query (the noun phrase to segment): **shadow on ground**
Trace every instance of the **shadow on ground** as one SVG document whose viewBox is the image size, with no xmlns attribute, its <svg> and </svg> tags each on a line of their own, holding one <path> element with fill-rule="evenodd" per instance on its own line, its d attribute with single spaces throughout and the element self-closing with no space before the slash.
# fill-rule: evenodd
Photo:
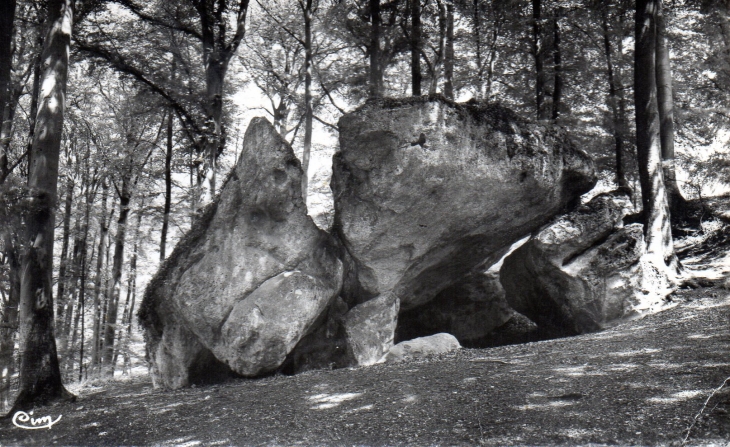
<svg viewBox="0 0 730 447">
<path fill-rule="evenodd" d="M 278 376 L 257 380 L 236 380 L 224 384 L 167 392 L 153 390 L 149 382 L 112 383 L 101 389 L 85 388 L 76 403 L 35 410 L 37 415 L 63 416 L 51 429 L 24 430 L 0 420 L 0 444 L 5 445 L 307 445 L 583 445 L 593 443 L 616 445 L 680 445 L 691 425 L 688 445 L 727 445 L 730 435 L 730 395 L 725 387 L 713 395 L 702 414 L 695 419 L 708 397 L 730 374 L 730 297 L 726 290 L 711 288 L 687 291 L 680 297 L 684 302 L 671 309 L 597 334 L 488 349 L 469 350 L 416 362 L 331 371 L 311 372 L 291 377 Z"/>
</svg>

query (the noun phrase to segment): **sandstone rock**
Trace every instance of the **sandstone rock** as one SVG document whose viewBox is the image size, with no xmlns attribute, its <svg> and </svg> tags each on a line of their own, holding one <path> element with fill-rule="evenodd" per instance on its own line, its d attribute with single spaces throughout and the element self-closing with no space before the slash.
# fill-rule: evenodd
<svg viewBox="0 0 730 447">
<path fill-rule="evenodd" d="M 595 331 L 637 314 L 644 292 L 642 285 L 643 269 L 641 260 L 644 250 L 643 225 L 635 224 L 621 227 L 627 200 L 625 196 L 603 194 L 570 214 L 562 216 L 544 228 L 505 260 L 500 272 L 508 303 L 516 310 L 535 322 L 543 329 L 564 335 L 569 335 Z"/>
<path fill-rule="evenodd" d="M 148 287 L 140 313 L 140 321 L 145 329 L 153 370 L 160 374 L 157 382 L 170 387 L 184 386 L 189 381 L 174 379 L 166 373 L 167 369 L 153 366 L 177 362 L 167 346 L 176 346 L 179 352 L 190 348 L 192 353 L 176 356 L 182 358 L 193 358 L 192 351 L 198 349 L 193 339 L 239 375 L 253 376 L 277 369 L 300 339 L 315 329 L 314 325 L 341 290 L 343 269 L 336 245 L 328 234 L 317 228 L 309 216 L 301 196 L 301 167 L 291 148 L 264 118 L 255 118 L 248 127 L 241 156 L 235 169 L 225 183 L 220 196 L 204 213 L 189 234 L 185 236 Z M 164 313 L 172 313 L 180 327 L 178 336 L 165 325 L 172 320 Z M 194 366 L 180 364 L 178 368 L 189 369 Z"/>
<path fill-rule="evenodd" d="M 357 364 L 366 366 L 380 362 L 393 345 L 394 336 L 399 310 L 399 299 L 392 294 L 385 294 L 356 306 L 345 315 L 344 325 L 347 336 L 348 344 Z"/>
<path fill-rule="evenodd" d="M 333 369 L 353 366 L 357 364 L 347 340 L 344 323 L 348 306 L 339 296 L 330 306 L 323 323 L 314 325 L 317 329 L 303 338 L 289 355 L 285 363 L 280 371 L 285 374 L 294 374 L 317 369 Z"/>
<path fill-rule="evenodd" d="M 386 100 L 370 101 L 356 111 L 340 119 L 340 151 L 335 154 L 332 185 L 335 203 L 335 230 L 356 263 L 356 276 L 358 297 L 343 297 L 348 301 L 360 302 L 379 295 L 393 293 L 399 298 L 404 312 L 427 302 L 440 292 L 469 274 L 492 265 L 513 242 L 537 229 L 573 202 L 595 182 L 592 165 L 589 159 L 572 145 L 560 129 L 526 122 L 500 106 L 460 106 L 438 99 L 416 98 L 402 101 Z"/>
<path fill-rule="evenodd" d="M 175 315 L 169 312 L 164 312 L 161 316 L 164 322 L 165 329 L 161 337 L 156 343 L 154 349 L 148 349 L 148 359 L 150 363 L 153 386 L 167 388 L 179 388 L 194 383 L 207 383 L 220 382 L 233 375 L 232 371 L 223 363 L 217 360 L 208 349 L 198 342 L 197 337 L 180 324 Z"/>
<path fill-rule="evenodd" d="M 430 355 L 441 354 L 453 351 L 462 348 L 458 341 L 453 335 L 446 333 L 440 333 L 433 335 L 414 339 L 399 343 L 391 348 L 386 357 L 386 362 L 397 362 L 420 358 Z"/>
<path fill-rule="evenodd" d="M 493 336 L 499 339 L 506 339 L 503 333 L 494 332 L 513 319 L 518 314 L 506 303 L 505 292 L 500 281 L 499 274 L 504 258 L 527 241 L 530 237 L 526 237 L 512 245 L 501 259 L 485 271 L 468 275 L 441 292 L 430 302 L 402 313 L 399 318 L 396 336 L 396 342 L 444 332 L 454 335 L 462 345 L 473 347 L 492 346 L 499 341 L 489 339 Z"/>
</svg>

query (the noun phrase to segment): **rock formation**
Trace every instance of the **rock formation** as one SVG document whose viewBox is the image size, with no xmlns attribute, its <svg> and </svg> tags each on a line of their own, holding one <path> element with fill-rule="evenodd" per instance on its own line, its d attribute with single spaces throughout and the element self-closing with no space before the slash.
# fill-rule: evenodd
<svg viewBox="0 0 730 447">
<path fill-rule="evenodd" d="M 312 330 L 341 290 L 343 270 L 336 245 L 328 234 L 317 228 L 308 214 L 301 195 L 301 167 L 291 148 L 264 118 L 255 118 L 250 124 L 246 133 L 241 156 L 235 169 L 226 181 L 219 197 L 204 212 L 189 234 L 184 237 L 148 287 L 139 315 L 145 332 L 153 378 L 157 386 L 180 387 L 196 380 L 194 372 L 214 364 L 225 365 L 238 375 L 253 376 L 277 369 L 299 341 Z"/>
<path fill-rule="evenodd" d="M 549 224 L 506 258 L 500 272 L 507 299 L 512 307 L 555 335 L 571 335 L 595 331 L 635 315 L 642 304 L 642 296 L 650 293 L 643 288 L 642 278 L 644 274 L 641 259 L 644 251 L 643 228 L 640 224 L 621 226 L 628 199 L 623 195 L 605 194 L 597 197 L 587 204 Z"/>
<path fill-rule="evenodd" d="M 400 313 L 422 311 L 415 321 L 467 340 L 479 339 L 503 328 L 508 338 L 528 326 L 507 307 L 495 274 L 480 274 L 509 251 L 510 246 L 574 204 L 595 182 L 591 161 L 571 144 L 564 132 L 551 126 L 526 122 L 501 106 L 460 106 L 440 98 L 417 98 L 402 101 L 374 100 L 340 119 L 340 151 L 333 156 L 334 235 L 321 231 L 310 218 L 300 192 L 301 168 L 291 149 L 264 119 L 254 119 L 248 127 L 240 160 L 217 198 L 203 213 L 148 286 L 139 315 L 145 331 L 154 384 L 173 388 L 231 373 L 252 377 L 276 370 L 293 373 L 315 368 L 330 368 L 381 362 L 392 347 Z"/>
<path fill-rule="evenodd" d="M 499 259 L 513 242 L 535 230 L 565 209 L 595 183 L 591 161 L 573 146 L 563 131 L 544 125 L 525 122 L 507 109 L 495 105 L 482 107 L 457 105 L 441 99 L 416 98 L 401 101 L 389 100 L 372 101 L 340 119 L 340 151 L 335 154 L 332 185 L 335 203 L 335 230 L 355 262 L 357 284 L 348 289 L 357 296 L 345 296 L 346 301 L 360 302 L 390 292 L 398 298 L 403 312 L 425 304 L 443 290 L 471 273 L 484 269 Z"/>
<path fill-rule="evenodd" d="M 347 335 L 348 343 L 358 365 L 370 365 L 380 362 L 393 345 L 399 310 L 399 300 L 393 294 L 383 294 L 376 298 L 354 307 L 345 317 L 344 325 Z"/>
<path fill-rule="evenodd" d="M 430 355 L 442 354 L 462 348 L 458 341 L 453 335 L 446 333 L 439 333 L 430 336 L 417 338 L 399 343 L 391 348 L 384 361 L 391 363 L 420 358 Z"/>
</svg>

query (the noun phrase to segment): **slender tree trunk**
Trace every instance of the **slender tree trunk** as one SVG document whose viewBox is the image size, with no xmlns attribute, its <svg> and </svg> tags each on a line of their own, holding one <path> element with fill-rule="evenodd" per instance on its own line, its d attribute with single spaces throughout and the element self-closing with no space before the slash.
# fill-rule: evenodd
<svg viewBox="0 0 730 447">
<path fill-rule="evenodd" d="M 438 46 L 431 69 L 431 81 L 429 89 L 429 94 L 436 94 L 438 90 L 438 84 L 441 78 L 441 73 L 444 63 L 445 45 L 447 30 L 447 19 L 446 8 L 444 4 L 444 0 L 436 0 L 438 8 L 439 40 Z"/>
<path fill-rule="evenodd" d="M 167 237 L 171 207 L 172 191 L 172 178 L 171 167 L 173 147 L 173 111 L 170 109 L 167 125 L 167 140 L 165 162 L 165 199 L 161 234 L 160 251 L 160 260 L 161 264 L 165 260 Z"/>
<path fill-rule="evenodd" d="M 312 54 L 312 0 L 304 0 L 303 8 L 305 35 L 305 67 L 305 128 L 302 161 L 302 167 L 303 173 L 301 183 L 301 194 L 306 204 L 308 194 L 308 176 L 310 160 L 312 140 L 312 128 L 313 112 L 311 87 L 312 81 L 312 65 L 313 61 Z"/>
<path fill-rule="evenodd" d="M 421 96 L 421 85 L 422 81 L 421 66 L 422 37 L 421 36 L 421 7 L 420 0 L 411 0 L 410 4 L 411 26 L 410 46 L 411 56 L 411 86 L 412 96 Z"/>
<path fill-rule="evenodd" d="M 79 298 L 81 317 L 81 343 L 79 357 L 79 381 L 83 379 L 85 347 L 85 323 L 86 319 L 85 314 L 86 308 L 85 304 L 86 300 L 87 262 L 89 229 L 91 205 L 96 197 L 96 191 L 97 185 L 94 181 L 91 186 L 87 174 L 88 168 L 83 175 L 82 189 L 86 199 L 83 228 L 80 233 L 82 234 L 81 239 L 82 243 L 80 273 L 79 283 L 80 281 Z M 88 144 L 85 159 L 87 164 L 90 156 L 90 148 Z M 94 251 L 92 247 L 91 259 L 93 259 Z"/>
<path fill-rule="evenodd" d="M 0 173 L 4 177 L 7 169 L 9 141 L 10 134 L 5 132 L 6 127 L 11 129 L 12 119 L 10 115 L 10 108 L 12 59 L 13 24 L 14 20 L 16 5 L 16 0 L 6 0 L 0 3 L 0 117 L 4 118 L 0 126 L 3 130 L 0 136 Z M 10 123 L 6 124 L 9 117 Z"/>
<path fill-rule="evenodd" d="M 62 356 L 66 356 L 69 352 L 69 336 L 72 330 L 73 313 L 77 291 L 77 276 L 79 268 L 80 258 L 80 249 L 82 242 L 80 239 L 80 219 L 76 219 L 76 235 L 74 243 L 70 272 L 68 272 L 67 285 L 71 290 L 71 297 L 66 302 L 63 318 L 57 318 L 57 327 L 56 331 L 59 345 L 61 346 L 61 352 Z"/>
<path fill-rule="evenodd" d="M 481 17 L 479 4 L 480 0 L 473 0 L 473 18 L 475 49 L 475 59 L 477 70 L 477 74 L 476 79 L 477 83 L 476 88 L 476 99 L 478 100 L 483 98 L 484 78 L 484 65 L 482 60 L 481 35 Z"/>
<path fill-rule="evenodd" d="M 4 253 L 7 263 L 9 279 L 8 293 L 2 297 L 3 301 L 0 316 L 0 366 L 0 399 L 5 405 L 10 399 L 12 378 L 15 373 L 16 365 L 14 356 L 15 344 L 15 336 L 18 326 L 18 310 L 20 298 L 20 262 L 10 229 L 1 229 L 4 240 Z"/>
<path fill-rule="evenodd" d="M 131 324 L 131 317 L 133 310 L 133 296 L 135 292 L 136 276 L 137 272 L 138 242 L 140 234 L 141 223 L 143 215 L 142 211 L 145 203 L 141 203 L 137 215 L 137 219 L 134 234 L 134 242 L 132 254 L 129 265 L 127 285 L 127 293 L 122 317 L 120 327 L 116 338 L 120 341 L 115 348 L 113 364 L 116 366 L 120 350 L 125 360 L 124 372 L 126 370 L 126 359 L 129 357 L 127 352 L 129 340 L 128 335 L 128 328 Z"/>
<path fill-rule="evenodd" d="M 206 131 L 205 158 L 205 169 L 204 190 L 205 195 L 200 205 L 206 205 L 212 201 L 216 192 L 216 183 L 218 163 L 218 158 L 224 147 L 224 137 L 222 125 L 223 85 L 226 69 L 226 64 L 216 59 L 211 56 L 207 62 L 206 77 L 206 110 L 208 127 Z"/>
<path fill-rule="evenodd" d="M 102 361 L 105 366 L 106 375 L 113 376 L 115 366 L 113 360 L 115 337 L 119 300 L 121 292 L 121 281 L 126 233 L 130 201 L 131 201 L 130 180 L 125 177 L 122 181 L 122 185 L 120 197 L 119 217 L 117 221 L 117 230 L 116 234 L 111 277 L 110 286 L 108 294 L 108 302 L 106 316 L 106 324 L 104 334 L 104 352 Z"/>
<path fill-rule="evenodd" d="M 92 344 L 92 368 L 97 368 L 101 364 L 100 355 L 101 314 L 100 310 L 103 270 L 104 263 L 106 256 L 106 239 L 108 235 L 109 226 L 107 220 L 108 186 L 106 180 L 102 180 L 102 208 L 99 223 L 100 227 L 99 236 L 99 243 L 95 273 L 94 288 L 94 299 L 93 303 L 94 313 Z"/>
<path fill-rule="evenodd" d="M 70 228 L 71 214 L 73 202 L 73 194 L 74 184 L 72 176 L 69 174 L 66 184 L 67 189 L 66 194 L 64 209 L 63 231 L 62 238 L 62 245 L 59 270 L 57 292 L 57 321 L 61 321 L 63 317 L 63 311 L 65 304 L 64 298 L 67 279 L 68 257 L 68 252 L 70 236 Z"/>
<path fill-rule="evenodd" d="M 31 209 L 26 220 L 28 246 L 22 256 L 20 311 L 20 349 L 21 355 L 19 392 L 11 412 L 56 400 L 74 398 L 62 385 L 53 327 L 53 300 L 52 296 L 53 250 L 57 193 L 58 169 L 62 130 L 74 5 L 74 0 L 49 0 L 47 7 L 50 27 L 43 48 L 43 68 L 42 83 L 44 87 L 36 121 L 36 128 L 32 148 L 32 162 L 29 168 L 29 186 L 32 192 Z"/>
<path fill-rule="evenodd" d="M 380 65 L 380 23 L 381 19 L 380 14 L 380 0 L 369 0 L 371 24 L 370 53 L 369 83 L 370 97 L 375 98 L 381 97 L 382 93 L 381 89 L 382 81 L 382 71 Z"/>
<path fill-rule="evenodd" d="M 730 0 L 720 0 L 715 3 L 714 8 L 713 7 L 718 22 L 726 53 L 726 55 L 730 54 Z"/>
<path fill-rule="evenodd" d="M 189 215 L 190 219 L 190 225 L 192 226 L 195 222 L 196 212 L 198 208 L 198 188 L 196 182 L 198 169 L 195 163 L 192 149 L 189 155 L 189 170 L 190 192 L 190 211 Z"/>
<path fill-rule="evenodd" d="M 447 23 L 445 48 L 444 71 L 445 80 L 444 89 L 444 96 L 450 99 L 454 99 L 454 88 L 453 84 L 454 66 L 454 9 L 453 0 L 447 0 L 446 9 L 446 17 Z"/>
<path fill-rule="evenodd" d="M 658 0 L 656 14 L 656 53 L 657 100 L 660 123 L 660 133 L 663 173 L 671 212 L 679 214 L 683 212 L 685 207 L 685 201 L 679 189 L 676 178 L 674 143 L 673 94 L 671 68 L 663 4 L 663 0 Z"/>
<path fill-rule="evenodd" d="M 553 52 L 554 72 L 554 85 L 552 99 L 552 120 L 554 121 L 558 120 L 560 113 L 560 106 L 562 98 L 563 82 L 563 71 L 561 53 L 561 37 L 560 20 L 562 16 L 562 8 L 558 7 L 553 16 L 553 43 L 552 48 Z"/>
<path fill-rule="evenodd" d="M 494 69 L 496 61 L 497 55 L 497 40 L 499 36 L 499 31 L 500 27 L 496 23 L 492 31 L 492 41 L 489 53 L 489 56 L 487 64 L 487 71 L 486 90 L 484 95 L 484 99 L 491 100 L 492 94 L 494 74 Z"/>
<path fill-rule="evenodd" d="M 77 345 L 79 328 L 79 322 L 82 308 L 79 307 L 77 300 L 80 299 L 76 289 L 75 289 L 71 296 L 69 310 L 69 317 L 73 316 L 73 323 L 69 329 L 70 336 L 66 337 L 71 340 L 70 344 L 65 351 L 66 358 L 64 360 L 64 371 L 72 371 L 74 366 L 74 353 Z"/>
<path fill-rule="evenodd" d="M 79 353 L 79 381 L 81 381 L 83 376 L 84 356 L 85 330 L 85 297 L 86 275 L 86 263 L 87 253 L 86 238 L 88 235 L 86 231 L 84 237 L 84 245 L 82 254 L 79 297 L 79 308 L 81 315 L 81 329 L 80 331 L 81 341 Z M 86 219 L 86 230 L 88 229 L 88 213 Z"/>
<path fill-rule="evenodd" d="M 549 117 L 545 102 L 547 79 L 547 74 L 544 69 L 545 61 L 545 52 L 543 34 L 542 13 L 541 9 L 542 5 L 542 0 L 532 0 L 533 13 L 532 28 L 533 46 L 532 50 L 535 63 L 536 80 L 535 85 L 536 111 L 538 120 L 548 119 Z"/>
<path fill-rule="evenodd" d="M 37 58 L 34 59 L 33 78 L 29 119 L 29 133 L 27 153 L 29 167 L 32 163 L 32 157 L 33 153 L 32 149 L 32 145 L 35 138 L 36 123 L 38 112 L 40 90 L 41 76 L 42 71 L 41 62 L 41 58 L 42 54 L 39 54 Z M 44 40 L 43 33 L 38 33 L 38 47 L 40 48 L 44 46 Z"/>
<path fill-rule="evenodd" d="M 10 146 L 12 134 L 12 127 L 17 103 L 13 104 L 12 98 L 0 111 L 0 116 L 2 119 L 2 123 L 0 123 L 0 185 L 10 175 L 9 168 Z"/>
<path fill-rule="evenodd" d="M 626 121 L 625 117 L 622 113 L 623 109 L 620 103 L 619 92 L 620 81 L 618 81 L 614 68 L 613 59 L 613 52 L 608 24 L 608 17 L 607 6 L 603 6 L 601 12 L 602 34 L 607 67 L 607 73 L 609 88 L 609 103 L 612 113 L 613 134 L 615 143 L 616 167 L 616 179 L 618 187 L 624 189 L 629 187 L 626 177 L 623 158 L 626 134 Z"/>
<path fill-rule="evenodd" d="M 671 235 L 669 210 L 662 169 L 660 134 L 660 124 L 657 101 L 656 68 L 656 26 L 655 19 L 657 0 L 637 0 L 635 27 L 636 42 L 634 72 L 637 143 L 637 153 L 642 194 L 645 239 L 648 253 L 661 258 L 665 267 L 672 262 L 674 254 Z"/>
</svg>

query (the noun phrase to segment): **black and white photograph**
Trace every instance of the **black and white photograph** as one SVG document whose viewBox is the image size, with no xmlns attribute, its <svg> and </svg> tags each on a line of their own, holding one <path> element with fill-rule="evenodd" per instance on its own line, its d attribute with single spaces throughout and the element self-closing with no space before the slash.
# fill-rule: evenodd
<svg viewBox="0 0 730 447">
<path fill-rule="evenodd" d="M 358 446 L 676 446 L 730 447 L 730 0 L 0 0 L 0 446 L 171 446 Z"/>
</svg>

